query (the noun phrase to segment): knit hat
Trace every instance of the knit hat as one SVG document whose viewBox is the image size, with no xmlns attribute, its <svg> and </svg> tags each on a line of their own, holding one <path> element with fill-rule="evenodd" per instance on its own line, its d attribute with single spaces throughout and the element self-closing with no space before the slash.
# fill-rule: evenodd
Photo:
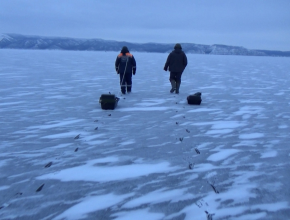
<svg viewBox="0 0 290 220">
<path fill-rule="evenodd" d="M 182 49 L 181 44 L 177 43 L 174 47 L 174 49 Z"/>
</svg>

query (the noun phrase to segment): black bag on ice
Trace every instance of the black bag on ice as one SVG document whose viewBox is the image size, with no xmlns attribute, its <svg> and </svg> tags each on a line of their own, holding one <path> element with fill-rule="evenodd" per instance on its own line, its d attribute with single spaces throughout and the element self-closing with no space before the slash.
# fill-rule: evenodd
<svg viewBox="0 0 290 220">
<path fill-rule="evenodd" d="M 199 92 L 196 93 L 192 95 L 189 95 L 187 98 L 188 104 L 195 105 L 200 105 L 202 100 L 201 97 L 201 93 Z"/>
<path fill-rule="evenodd" d="M 112 94 L 102 94 L 99 100 L 100 105 L 101 103 L 101 108 L 105 110 L 114 110 L 116 107 L 118 103 L 119 99 L 119 98 Z"/>
</svg>

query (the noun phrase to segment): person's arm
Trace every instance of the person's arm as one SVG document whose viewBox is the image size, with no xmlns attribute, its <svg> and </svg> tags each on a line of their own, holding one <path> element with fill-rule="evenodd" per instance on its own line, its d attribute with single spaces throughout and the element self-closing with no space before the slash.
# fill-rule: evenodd
<svg viewBox="0 0 290 220">
<path fill-rule="evenodd" d="M 115 69 L 117 73 L 118 74 L 119 74 L 118 69 L 119 71 L 120 58 L 117 56 L 115 63 Z"/>
<path fill-rule="evenodd" d="M 187 61 L 187 57 L 185 53 L 184 52 L 184 57 L 183 62 L 184 68 L 185 70 L 185 66 L 186 67 L 188 62 Z"/>
<path fill-rule="evenodd" d="M 132 56 L 132 65 L 133 75 L 137 74 L 136 73 L 136 67 L 137 69 L 136 65 L 136 61 L 133 55 Z"/>
<path fill-rule="evenodd" d="M 167 60 L 165 64 L 164 69 L 166 72 L 168 69 L 168 67 L 170 63 L 170 59 L 171 55 L 170 57 L 171 54 L 169 54 Z"/>
</svg>

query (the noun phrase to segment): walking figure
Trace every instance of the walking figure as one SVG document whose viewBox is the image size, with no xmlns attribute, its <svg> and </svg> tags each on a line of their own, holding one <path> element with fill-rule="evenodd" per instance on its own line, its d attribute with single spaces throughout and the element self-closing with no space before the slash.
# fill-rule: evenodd
<svg viewBox="0 0 290 220">
<path fill-rule="evenodd" d="M 121 52 L 117 57 L 115 63 L 115 68 L 118 75 L 119 73 L 120 77 L 120 82 L 121 90 L 122 94 L 126 94 L 126 90 L 128 94 L 129 93 L 130 93 L 132 89 L 132 72 L 134 76 L 136 73 L 136 63 L 135 59 L 131 53 L 130 55 L 128 48 L 125 46 L 124 46 L 121 51 Z"/>
<path fill-rule="evenodd" d="M 172 89 L 171 87 L 170 93 L 176 92 L 176 94 L 179 94 L 179 90 L 181 82 L 181 77 L 184 70 L 187 65 L 187 58 L 185 54 L 182 50 L 182 48 L 180 44 L 178 42 L 175 46 L 173 51 L 169 54 L 166 62 L 164 68 L 165 71 L 167 71 L 169 66 L 170 76 L 170 78 L 169 79 L 171 83 Z"/>
</svg>

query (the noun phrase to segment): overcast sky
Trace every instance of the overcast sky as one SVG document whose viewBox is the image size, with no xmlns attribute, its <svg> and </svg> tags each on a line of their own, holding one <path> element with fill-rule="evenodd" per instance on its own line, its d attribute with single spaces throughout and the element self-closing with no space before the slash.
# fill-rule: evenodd
<svg viewBox="0 0 290 220">
<path fill-rule="evenodd" d="M 127 0 L 123 1 L 117 0 L 0 0 L 0 33 L 13 33 L 29 35 L 52 36 L 83 38 L 99 38 L 111 40 L 146 43 L 147 42 L 175 43 L 220 44 L 236 46 L 243 46 L 249 49 L 264 49 L 290 51 L 290 0 L 174 0 Z"/>
</svg>

